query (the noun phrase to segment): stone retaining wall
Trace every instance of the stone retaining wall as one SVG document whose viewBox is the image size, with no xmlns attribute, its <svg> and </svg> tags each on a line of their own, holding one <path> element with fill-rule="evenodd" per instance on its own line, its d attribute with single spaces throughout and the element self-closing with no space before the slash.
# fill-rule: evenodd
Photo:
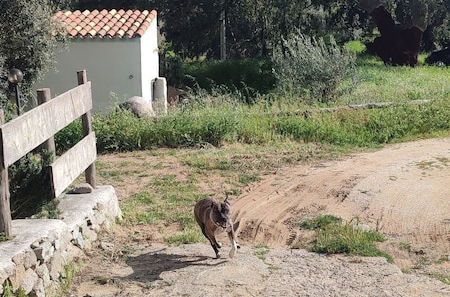
<svg viewBox="0 0 450 297">
<path fill-rule="evenodd" d="M 14 291 L 21 289 L 30 296 L 41 297 L 46 296 L 46 293 L 55 291 L 60 286 L 60 282 L 66 275 L 66 267 L 78 259 L 97 237 L 97 232 L 104 228 L 108 228 L 118 218 L 122 216 L 115 191 L 112 186 L 100 186 L 91 193 L 87 194 L 68 194 L 61 201 L 58 207 L 61 211 L 60 219 L 26 219 L 13 221 L 13 230 L 14 238 L 5 242 L 0 242 L 0 294 L 2 294 L 7 283 L 11 284 Z"/>
</svg>

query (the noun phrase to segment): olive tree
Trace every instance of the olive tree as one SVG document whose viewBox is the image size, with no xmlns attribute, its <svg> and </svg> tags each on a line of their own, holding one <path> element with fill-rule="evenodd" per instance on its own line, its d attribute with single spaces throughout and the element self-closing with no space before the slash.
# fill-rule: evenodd
<svg viewBox="0 0 450 297">
<path fill-rule="evenodd" d="M 63 28 L 51 19 L 56 7 L 50 0 L 11 0 L 0 2 L 0 32 L 2 32 L 0 39 L 0 57 L 3 57 L 3 63 L 0 62 L 0 71 L 3 75 L 8 69 L 17 68 L 23 71 L 24 75 L 22 86 L 24 96 L 26 99 L 31 92 L 30 88 L 39 78 L 53 66 L 54 58 L 53 56 L 59 42 L 65 41 L 62 33 Z M 2 81 L 1 91 L 8 93 L 6 83 Z"/>
</svg>

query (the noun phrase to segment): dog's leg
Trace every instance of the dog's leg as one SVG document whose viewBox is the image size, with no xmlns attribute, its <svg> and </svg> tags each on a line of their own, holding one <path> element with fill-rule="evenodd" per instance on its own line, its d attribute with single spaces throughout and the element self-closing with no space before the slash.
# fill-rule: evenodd
<svg viewBox="0 0 450 297">
<path fill-rule="evenodd" d="M 216 255 L 216 259 L 218 259 L 220 258 L 220 254 L 219 251 L 215 237 L 213 233 L 209 232 L 206 230 L 207 237 L 209 240 L 212 247 L 213 248 Z"/>
<path fill-rule="evenodd" d="M 232 247 L 229 254 L 230 258 L 232 258 L 234 257 L 236 252 L 240 247 L 237 243 L 235 239 L 235 236 L 233 227 L 231 224 L 231 228 L 229 232 L 228 231 L 228 236 L 230 240 Z"/>
</svg>

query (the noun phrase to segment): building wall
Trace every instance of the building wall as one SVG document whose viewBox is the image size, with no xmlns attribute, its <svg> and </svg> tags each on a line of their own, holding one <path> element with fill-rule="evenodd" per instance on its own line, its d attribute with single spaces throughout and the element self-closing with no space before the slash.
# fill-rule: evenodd
<svg viewBox="0 0 450 297">
<path fill-rule="evenodd" d="M 44 79 L 36 84 L 35 88 L 50 87 L 53 97 L 77 85 L 76 71 L 87 69 L 88 78 L 92 83 L 94 111 L 101 112 L 108 111 L 114 104 L 122 102 L 133 96 L 148 96 L 151 101 L 151 91 L 147 88 L 143 89 L 143 85 L 151 85 L 149 81 L 153 72 L 141 74 L 141 60 L 145 60 L 146 70 L 151 62 L 158 64 L 158 56 L 149 58 L 145 56 L 148 50 L 142 53 L 140 46 L 151 47 L 153 39 L 157 40 L 156 32 L 153 32 L 154 39 L 149 34 L 148 41 L 141 42 L 140 38 L 126 39 L 106 39 L 79 39 L 71 40 L 67 48 L 56 53 L 56 70 L 48 72 Z"/>
<path fill-rule="evenodd" d="M 155 18 L 150 26 L 145 33 L 140 39 L 141 47 L 140 46 L 141 64 L 141 73 L 142 97 L 152 101 L 153 95 L 153 89 L 152 84 L 155 78 L 159 76 L 159 61 L 158 42 L 157 38 L 158 34 L 157 23 L 157 19 Z"/>
</svg>

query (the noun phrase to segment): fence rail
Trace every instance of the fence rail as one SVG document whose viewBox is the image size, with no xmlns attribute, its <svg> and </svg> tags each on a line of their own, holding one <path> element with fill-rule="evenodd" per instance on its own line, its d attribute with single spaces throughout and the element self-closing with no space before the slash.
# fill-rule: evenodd
<svg viewBox="0 0 450 297">
<path fill-rule="evenodd" d="M 87 82 L 87 75 L 85 70 L 77 72 L 78 86 L 52 99 L 48 89 L 37 90 L 39 106 L 5 124 L 3 110 L 0 111 L 0 231 L 9 236 L 11 235 L 11 222 L 10 199 L 8 175 L 8 167 L 34 149 L 38 147 L 44 148 L 55 154 L 54 135 L 59 131 L 77 119 L 81 117 L 85 137 L 77 144 L 55 160 L 50 166 L 51 183 L 53 198 L 59 196 L 84 170 L 87 182 L 96 187 L 95 172 L 96 147 L 95 134 L 92 130 L 91 117 L 92 101 L 91 82 Z"/>
</svg>

